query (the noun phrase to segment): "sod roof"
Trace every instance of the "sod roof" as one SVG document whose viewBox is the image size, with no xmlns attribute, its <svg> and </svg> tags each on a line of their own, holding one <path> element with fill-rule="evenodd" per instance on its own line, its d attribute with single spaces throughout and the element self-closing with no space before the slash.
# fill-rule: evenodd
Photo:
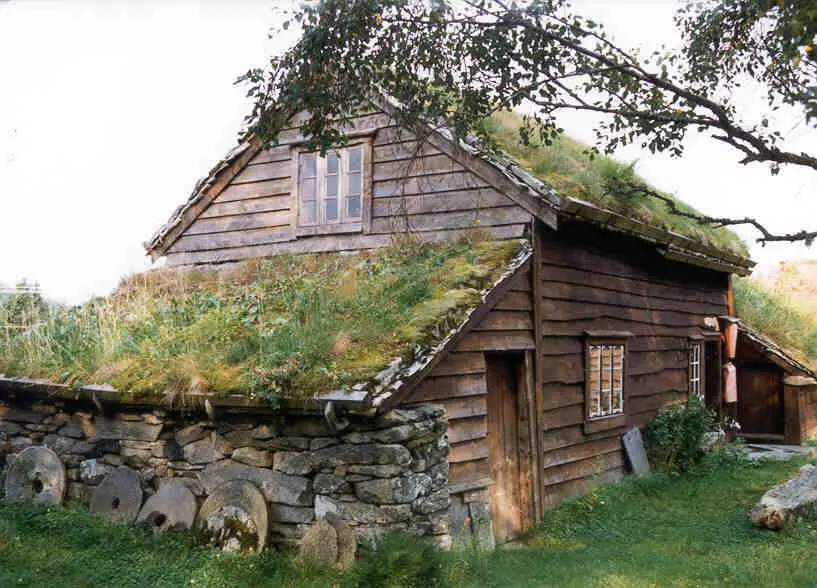
<svg viewBox="0 0 817 588">
<path fill-rule="evenodd" d="M 162 396 L 171 401 L 179 395 L 253 396 L 270 398 L 312 398 L 319 394 L 354 390 L 371 399 L 395 391 L 402 377 L 425 366 L 463 326 L 497 283 L 509 277 L 530 254 L 526 241 L 487 241 L 476 235 L 454 242 L 427 244 L 404 241 L 379 250 L 350 254 L 285 255 L 245 262 L 226 269 L 158 270 L 128 277 L 110 297 L 94 299 L 82 307 L 58 310 L 42 325 L 0 338 L 0 375 L 41 379 L 73 386 L 108 385 L 133 397 Z"/>
</svg>

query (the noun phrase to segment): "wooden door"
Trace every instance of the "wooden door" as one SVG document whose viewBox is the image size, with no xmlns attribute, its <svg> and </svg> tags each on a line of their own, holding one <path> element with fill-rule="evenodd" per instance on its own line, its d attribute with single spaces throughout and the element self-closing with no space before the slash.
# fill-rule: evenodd
<svg viewBox="0 0 817 588">
<path fill-rule="evenodd" d="M 738 371 L 738 421 L 744 434 L 751 435 L 783 435 L 785 427 L 782 380 L 780 373 L 767 369 L 739 366 Z"/>
<path fill-rule="evenodd" d="M 491 487 L 491 504 L 495 538 L 500 543 L 519 537 L 531 520 L 530 474 L 531 470 L 530 448 L 526 442 L 527 432 L 524 386 L 526 385 L 524 356 L 519 354 L 486 355 L 487 401 L 487 434 L 491 475 L 495 484 Z"/>
<path fill-rule="evenodd" d="M 716 340 L 709 340 L 704 343 L 704 360 L 703 364 L 704 380 L 704 397 L 705 405 L 716 410 L 719 416 L 722 415 L 722 374 L 721 351 L 721 342 L 719 338 Z"/>
</svg>

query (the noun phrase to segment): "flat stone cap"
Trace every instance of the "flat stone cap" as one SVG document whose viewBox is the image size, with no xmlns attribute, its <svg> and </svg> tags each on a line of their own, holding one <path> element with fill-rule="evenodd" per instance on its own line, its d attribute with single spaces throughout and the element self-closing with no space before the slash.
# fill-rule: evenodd
<svg viewBox="0 0 817 588">
<path fill-rule="evenodd" d="M 789 386 L 800 387 L 817 385 L 817 380 L 811 377 L 807 376 L 797 375 L 799 376 L 789 376 L 784 379 L 784 385 Z"/>
</svg>

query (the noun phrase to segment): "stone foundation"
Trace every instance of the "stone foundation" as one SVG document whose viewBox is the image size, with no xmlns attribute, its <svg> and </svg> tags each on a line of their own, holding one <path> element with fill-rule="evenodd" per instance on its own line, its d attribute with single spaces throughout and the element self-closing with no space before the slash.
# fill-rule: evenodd
<svg viewBox="0 0 817 588">
<path fill-rule="evenodd" d="M 8 454 L 15 454 L 32 445 L 45 445 L 58 455 L 66 470 L 65 501 L 87 505 L 94 490 L 114 468 L 124 466 L 138 473 L 145 500 L 170 481 L 182 481 L 196 497 L 199 505 L 217 488 L 232 480 L 249 480 L 263 493 L 269 510 L 269 544 L 295 545 L 312 522 L 334 512 L 356 530 L 359 538 L 371 538 L 393 529 L 434 537 L 441 545 L 450 545 L 450 533 L 446 421 L 443 408 L 431 405 L 392 411 L 375 419 L 348 416 L 349 425 L 339 432 L 332 431 L 320 414 L 261 411 L 223 413 L 211 420 L 195 414 L 151 408 L 121 407 L 103 410 L 62 401 L 33 404 L 8 399 L 0 402 L 0 470 L 5 471 Z"/>
</svg>

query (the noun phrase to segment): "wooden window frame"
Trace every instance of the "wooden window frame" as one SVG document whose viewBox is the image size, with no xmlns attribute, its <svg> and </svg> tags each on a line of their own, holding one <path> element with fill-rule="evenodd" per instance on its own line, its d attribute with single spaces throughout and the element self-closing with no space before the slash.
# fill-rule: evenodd
<svg viewBox="0 0 817 588">
<path fill-rule="evenodd" d="M 705 396 L 705 387 L 706 383 L 705 376 L 705 359 L 704 338 L 700 336 L 693 336 L 688 339 L 688 350 L 687 354 L 688 360 L 688 397 L 696 392 L 698 397 L 703 403 Z M 697 349 L 698 356 L 697 369 L 697 380 L 695 378 L 695 369 L 694 357 L 695 349 Z M 697 381 L 698 386 L 697 392 L 694 389 L 694 383 Z"/>
<path fill-rule="evenodd" d="M 627 411 L 628 407 L 628 356 L 629 340 L 632 334 L 628 332 L 598 331 L 586 331 L 584 339 L 585 387 L 584 404 L 584 433 L 588 434 L 620 427 L 626 426 L 628 419 Z M 591 415 L 592 399 L 596 392 L 591 387 L 591 358 L 592 348 L 599 346 L 622 346 L 621 387 L 621 410 L 614 413 L 605 415 Z"/>
<path fill-rule="evenodd" d="M 318 235 L 328 235 L 352 233 L 366 233 L 370 232 L 372 203 L 373 153 L 371 136 L 351 137 L 348 144 L 333 150 L 341 154 L 341 167 L 343 171 L 339 173 L 338 210 L 339 216 L 338 220 L 329 222 L 321 218 L 324 211 L 321 204 L 325 199 L 321 172 L 325 170 L 326 157 L 300 146 L 293 147 L 292 153 L 295 169 L 293 180 L 291 215 L 291 227 L 296 238 Z M 315 153 L 318 159 L 317 172 L 318 173 L 316 223 L 309 225 L 300 225 L 301 196 L 300 192 L 301 178 L 301 156 L 310 153 Z M 346 186 L 348 158 L 343 156 L 349 149 L 361 147 L 361 218 L 344 221 L 343 216 L 346 205 Z"/>
</svg>

